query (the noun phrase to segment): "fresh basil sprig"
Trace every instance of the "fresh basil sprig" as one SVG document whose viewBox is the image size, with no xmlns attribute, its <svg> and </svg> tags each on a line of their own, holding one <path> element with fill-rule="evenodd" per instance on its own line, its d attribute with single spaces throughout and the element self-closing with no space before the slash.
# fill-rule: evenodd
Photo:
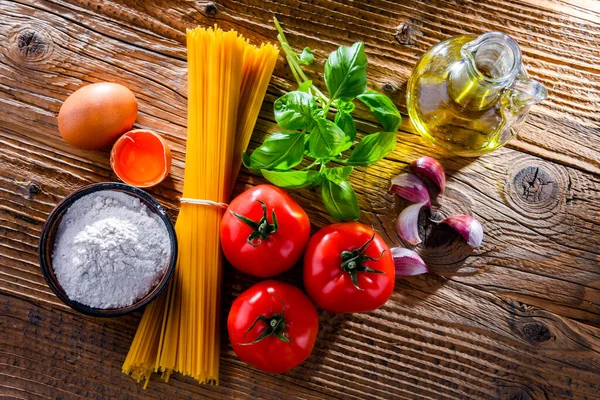
<svg viewBox="0 0 600 400">
<path fill-rule="evenodd" d="M 298 55 L 297 59 L 299 63 L 306 65 L 312 64 L 314 61 L 314 55 L 313 55 L 311 50 L 309 47 L 305 47 L 300 55 Z"/>
<path fill-rule="evenodd" d="M 364 43 L 358 42 L 349 47 L 342 46 L 330 54 L 325 65 L 324 74 L 325 81 L 327 88 L 332 100 L 339 99 L 343 99 L 350 101 L 359 95 L 365 92 L 367 84 L 367 77 L 366 73 L 367 63 L 367 59 L 364 50 Z"/>
<path fill-rule="evenodd" d="M 260 169 L 283 170 L 288 170 L 300 164 L 304 157 L 304 152 L 306 135 L 299 132 L 279 132 L 271 135 L 264 141 L 262 145 L 248 156 L 245 152 L 242 160 L 247 167 L 255 170 Z"/>
<path fill-rule="evenodd" d="M 357 220 L 360 214 L 357 197 L 348 179 L 355 166 L 368 166 L 380 160 L 392 151 L 396 144 L 396 133 L 401 122 L 401 116 L 393 102 L 386 96 L 373 90 L 367 90 L 367 60 L 362 42 L 356 43 L 349 47 L 342 46 L 330 54 L 325 64 L 324 77 L 329 97 L 319 90 L 301 69 L 300 64 L 312 64 L 315 58 L 310 48 L 305 48 L 299 55 L 291 48 L 278 22 L 274 19 L 280 43 L 286 55 L 286 59 L 298 84 L 298 90 L 287 93 L 274 102 L 275 120 L 283 131 L 271 135 L 249 155 L 245 152 L 242 159 L 245 166 L 252 171 L 261 174 L 272 183 L 281 187 L 292 189 L 321 186 L 321 196 L 326 210 L 335 218 L 346 221 Z M 384 131 L 365 136 L 346 157 L 344 153 L 353 147 L 356 135 L 356 125 L 351 115 L 355 108 L 354 99 L 359 100 L 369 108 L 383 127 Z M 310 162 L 304 169 L 298 166 L 307 158 Z M 335 116 L 329 120 L 329 114 L 333 107 Z M 327 167 L 331 161 L 339 166 Z"/>
<path fill-rule="evenodd" d="M 321 194 L 324 205 L 329 214 L 338 219 L 345 221 L 353 221 L 359 219 L 360 213 L 357 197 L 352 187 L 348 181 L 344 180 L 339 183 L 328 180 L 321 185 Z"/>
<path fill-rule="evenodd" d="M 378 161 L 395 149 L 396 139 L 396 132 L 379 132 L 365 137 L 357 144 L 348 158 L 345 162 L 350 165 L 361 166 L 368 166 Z"/>
<path fill-rule="evenodd" d="M 352 147 L 356 136 L 356 126 L 354 121 L 350 114 L 340 110 L 336 113 L 334 123 L 345 133 L 345 137 L 340 150 L 343 151 L 347 150 Z"/>
<path fill-rule="evenodd" d="M 369 107 L 369 108 L 375 115 L 386 131 L 391 132 L 396 132 L 401 124 L 401 117 L 395 105 L 388 97 L 373 90 L 368 90 L 358 95 L 357 98 Z"/>
<path fill-rule="evenodd" d="M 274 104 L 274 108 L 275 120 L 282 129 L 291 130 L 303 129 L 311 125 L 313 121 L 312 114 L 318 107 L 316 102 L 312 95 L 301 91 L 292 91 L 277 99 Z"/>
</svg>

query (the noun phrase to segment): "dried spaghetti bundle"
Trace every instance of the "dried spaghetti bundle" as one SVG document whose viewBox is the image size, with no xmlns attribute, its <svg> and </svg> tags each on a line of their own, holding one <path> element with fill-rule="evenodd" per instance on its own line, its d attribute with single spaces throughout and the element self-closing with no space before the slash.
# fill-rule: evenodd
<svg viewBox="0 0 600 400">
<path fill-rule="evenodd" d="M 227 202 L 239 170 L 241 155 L 249 142 L 278 54 L 277 48 L 269 44 L 263 45 L 259 48 L 251 45 L 234 31 L 225 32 L 215 27 L 210 29 L 198 28 L 187 31 L 188 63 L 188 129 L 183 197 L 221 202 Z M 142 320 L 123 366 L 123 372 L 147 383 L 152 372 L 161 372 L 165 381 L 173 371 L 191 376 L 202 383 L 218 383 L 219 353 L 219 332 L 221 265 L 219 225 L 224 209 L 212 206 L 183 203 L 175 226 L 179 247 L 178 266 L 167 291 L 146 308 Z"/>
</svg>

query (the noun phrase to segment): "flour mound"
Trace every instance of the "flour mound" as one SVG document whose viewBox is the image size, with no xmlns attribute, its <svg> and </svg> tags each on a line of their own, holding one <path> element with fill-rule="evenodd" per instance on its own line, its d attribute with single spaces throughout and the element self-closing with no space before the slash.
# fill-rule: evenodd
<svg viewBox="0 0 600 400">
<path fill-rule="evenodd" d="M 147 294 L 154 288 L 166 271 L 171 252 L 168 233 L 164 222 L 137 198 L 123 193 L 105 190 L 93 193 L 80 198 L 64 214 L 57 231 L 52 259 L 52 265 L 58 281 L 70 299 L 95 308 L 106 309 L 124 307 L 130 305 Z"/>
</svg>

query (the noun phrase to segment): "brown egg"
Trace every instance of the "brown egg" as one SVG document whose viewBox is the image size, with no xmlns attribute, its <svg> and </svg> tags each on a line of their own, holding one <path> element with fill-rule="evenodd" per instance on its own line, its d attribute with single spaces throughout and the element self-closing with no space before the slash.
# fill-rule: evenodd
<svg viewBox="0 0 600 400">
<path fill-rule="evenodd" d="M 58 127 L 61 135 L 65 141 L 75 147 L 88 150 L 97 150 L 111 146 L 119 136 L 131 129 L 136 119 L 138 110 L 137 101 L 133 93 L 127 88 L 119 84 L 104 82 L 89 85 L 79 89 L 69 96 L 61 107 L 58 117 Z"/>
</svg>

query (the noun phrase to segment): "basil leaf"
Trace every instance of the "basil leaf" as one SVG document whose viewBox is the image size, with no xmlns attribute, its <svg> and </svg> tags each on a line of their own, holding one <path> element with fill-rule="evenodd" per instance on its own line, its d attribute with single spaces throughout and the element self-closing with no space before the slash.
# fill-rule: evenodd
<svg viewBox="0 0 600 400">
<path fill-rule="evenodd" d="M 312 116 L 314 120 L 316 120 L 320 118 L 324 118 L 325 111 L 323 109 L 319 108 L 318 108 L 314 110 L 313 109 Z"/>
<path fill-rule="evenodd" d="M 309 47 L 305 47 L 300 55 L 297 56 L 297 60 L 300 64 L 309 65 L 313 63 L 314 61 L 314 55 L 313 55 L 311 50 Z"/>
<path fill-rule="evenodd" d="M 274 106 L 274 110 L 275 118 L 280 127 L 284 129 L 297 130 L 308 127 L 312 120 L 312 111 L 318 108 L 317 104 L 313 96 L 307 93 L 299 91 L 293 91 L 287 93 L 275 101 Z"/>
<path fill-rule="evenodd" d="M 378 161 L 391 152 L 395 148 L 396 142 L 396 132 L 381 132 L 369 135 L 363 138 L 354 149 L 347 161 L 347 165 L 364 166 L 368 166 Z"/>
<path fill-rule="evenodd" d="M 275 133 L 266 138 L 262 145 L 255 149 L 249 157 L 243 155 L 242 160 L 245 166 L 251 170 L 264 169 L 276 169 L 287 170 L 301 163 L 304 155 L 304 137 L 307 135 L 297 132 L 286 132 L 282 133 Z"/>
<path fill-rule="evenodd" d="M 331 181 L 337 184 L 340 184 L 348 178 L 354 168 L 353 166 L 344 166 L 342 167 L 326 168 L 323 172 L 326 178 Z"/>
<path fill-rule="evenodd" d="M 253 173 L 260 174 L 260 169 L 254 168 L 251 167 L 251 163 L 249 153 L 248 155 L 247 151 L 244 151 L 242 154 L 242 162 L 245 167 L 251 172 Z"/>
<path fill-rule="evenodd" d="M 344 112 L 348 114 L 352 113 L 354 111 L 355 107 L 354 103 L 352 101 L 348 101 L 340 100 L 337 105 L 337 109 Z"/>
<path fill-rule="evenodd" d="M 309 134 L 305 134 L 304 137 L 304 154 L 309 155 L 310 155 L 309 144 L 310 135 Z"/>
<path fill-rule="evenodd" d="M 331 98 L 331 100 L 338 99 L 351 100 L 366 90 L 367 78 L 366 74 L 367 60 L 364 50 L 364 45 L 361 41 L 349 47 L 342 46 L 330 54 L 325 65 L 324 74 L 325 82 Z"/>
<path fill-rule="evenodd" d="M 357 98 L 369 107 L 383 127 L 386 132 L 396 132 L 401 122 L 401 116 L 397 108 L 391 100 L 390 98 L 373 90 L 369 90 L 357 96 Z"/>
<path fill-rule="evenodd" d="M 264 177 L 276 186 L 292 189 L 296 189 L 303 188 L 318 184 L 322 175 L 317 171 L 312 170 L 302 171 L 271 171 L 263 169 L 260 171 Z"/>
<path fill-rule="evenodd" d="M 324 118 L 318 118 L 313 126 L 309 136 L 309 153 L 315 158 L 321 159 L 336 156 L 340 151 L 341 145 L 344 141 L 345 135 L 343 131 L 333 122 Z"/>
<path fill-rule="evenodd" d="M 308 93 L 308 89 L 312 86 L 313 83 L 312 80 L 309 80 L 305 81 L 301 84 L 298 86 L 297 91 L 301 92 L 305 92 Z"/>
<path fill-rule="evenodd" d="M 335 123 L 345 134 L 345 138 L 340 148 L 340 151 L 344 151 L 350 148 L 353 144 L 354 140 L 356 136 L 356 127 L 355 123 L 353 119 L 350 115 L 340 110 L 335 117 Z"/>
<path fill-rule="evenodd" d="M 339 183 L 337 183 L 327 180 L 322 184 L 321 193 L 323 202 L 329 214 L 338 219 L 344 221 L 353 221 L 359 219 L 360 213 L 357 197 L 351 185 L 345 180 Z"/>
</svg>

